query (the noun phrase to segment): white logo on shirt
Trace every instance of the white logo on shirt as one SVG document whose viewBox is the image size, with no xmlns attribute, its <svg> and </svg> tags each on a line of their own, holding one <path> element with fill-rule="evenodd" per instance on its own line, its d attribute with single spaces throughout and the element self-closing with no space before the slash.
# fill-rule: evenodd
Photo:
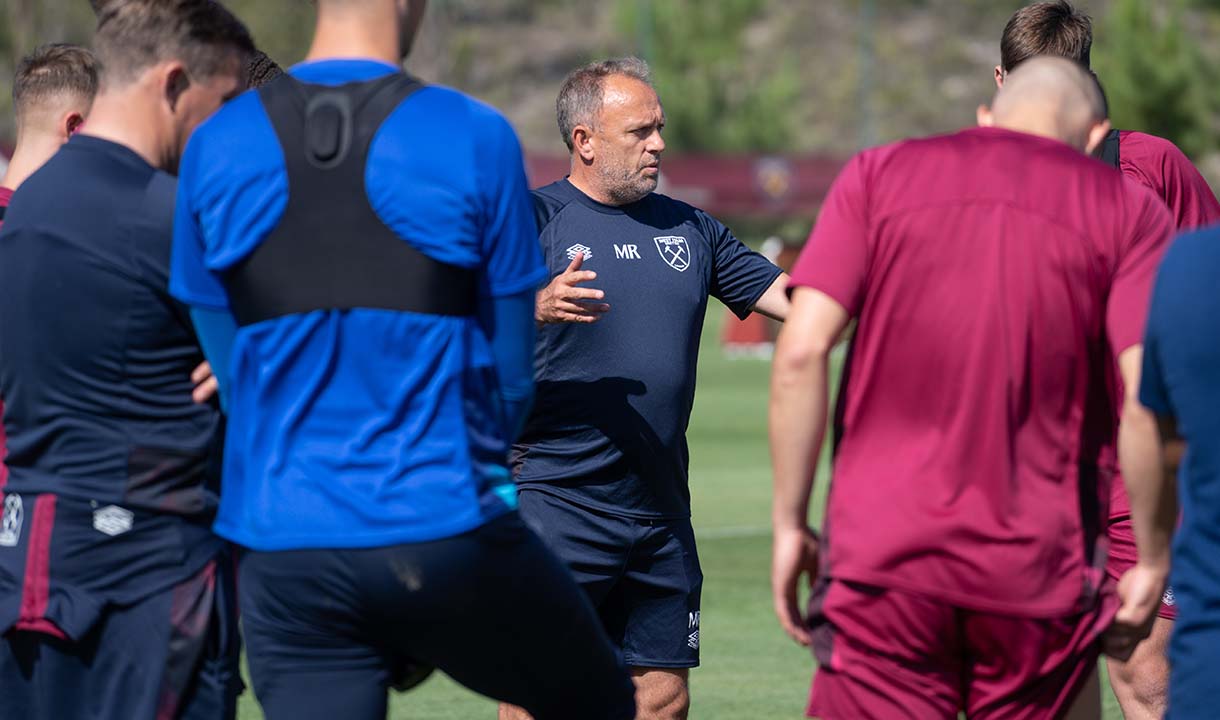
<svg viewBox="0 0 1220 720">
<path fill-rule="evenodd" d="M 677 236 L 661 236 L 653 238 L 656 246 L 662 257 L 669 266 L 680 272 L 684 271 L 690 266 L 690 253 L 689 246 L 685 237 Z"/>
<path fill-rule="evenodd" d="M 591 248 L 579 243 L 569 247 L 566 251 L 566 255 L 569 261 L 573 260 L 579 255 L 583 255 L 584 262 L 592 259 L 592 253 Z"/>
<path fill-rule="evenodd" d="M 134 515 L 131 511 L 113 505 L 109 505 L 94 511 L 93 516 L 93 527 L 100 532 L 113 537 L 128 531 L 132 528 Z"/>
<path fill-rule="evenodd" d="M 642 259 L 639 253 L 637 244 L 628 244 L 622 245 L 614 244 L 616 259 L 638 260 Z"/>
<path fill-rule="evenodd" d="M 1167 587 L 1162 596 L 1162 603 L 1167 606 L 1174 606 L 1176 603 L 1176 597 L 1172 587 Z"/>
<path fill-rule="evenodd" d="M 4 500 L 2 521 L 0 519 L 0 546 L 12 547 L 17 545 L 19 538 L 23 520 L 23 502 L 21 496 L 16 494 L 9 494 Z"/>
</svg>

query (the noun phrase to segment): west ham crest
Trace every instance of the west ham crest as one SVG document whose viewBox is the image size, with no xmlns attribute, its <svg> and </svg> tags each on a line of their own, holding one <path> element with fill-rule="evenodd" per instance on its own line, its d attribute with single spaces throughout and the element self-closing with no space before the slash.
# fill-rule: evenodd
<svg viewBox="0 0 1220 720">
<path fill-rule="evenodd" d="M 657 248 L 661 256 L 669 266 L 681 272 L 686 270 L 690 264 L 690 250 L 686 238 L 679 236 L 663 236 L 653 238 Z"/>
</svg>

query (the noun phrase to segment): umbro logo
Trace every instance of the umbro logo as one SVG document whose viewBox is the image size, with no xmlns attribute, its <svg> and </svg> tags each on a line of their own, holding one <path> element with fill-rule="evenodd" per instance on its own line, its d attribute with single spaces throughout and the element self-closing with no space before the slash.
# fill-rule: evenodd
<svg viewBox="0 0 1220 720">
<path fill-rule="evenodd" d="M 94 511 L 93 516 L 93 529 L 112 537 L 130 531 L 133 525 L 134 515 L 131 511 L 114 505 L 109 505 Z"/>
<path fill-rule="evenodd" d="M 573 260 L 579 255 L 583 255 L 583 260 L 588 261 L 593 257 L 591 248 L 579 243 L 567 248 L 566 253 L 568 260 Z"/>
</svg>

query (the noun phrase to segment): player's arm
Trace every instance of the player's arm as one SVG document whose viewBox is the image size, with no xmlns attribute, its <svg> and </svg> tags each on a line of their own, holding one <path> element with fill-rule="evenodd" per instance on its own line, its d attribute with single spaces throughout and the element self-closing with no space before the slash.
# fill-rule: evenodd
<svg viewBox="0 0 1220 720">
<path fill-rule="evenodd" d="M 867 211 L 866 161 L 859 155 L 847 164 L 831 189 L 815 227 L 792 272 L 792 300 L 785 324 L 779 335 L 773 365 L 769 414 L 773 480 L 773 529 L 772 586 L 774 608 L 786 632 L 801 645 L 808 645 L 811 639 L 796 600 L 801 575 L 817 575 L 817 540 L 807 521 L 817 462 L 825 435 L 830 400 L 828 394 L 829 353 L 861 303 L 868 262 L 869 225 Z"/>
<path fill-rule="evenodd" d="M 828 417 L 829 354 L 849 319 L 848 311 L 824 292 L 799 286 L 793 294 L 791 311 L 778 339 L 773 364 L 769 416 L 771 453 L 773 468 L 773 545 L 772 588 L 775 610 L 785 631 L 800 644 L 809 645 L 810 637 L 798 605 L 798 586 L 802 575 L 815 576 L 817 568 L 817 540 L 808 524 L 809 505 L 819 453 L 824 439 Z"/>
<path fill-rule="evenodd" d="M 1106 653 L 1125 659 L 1149 632 L 1167 582 L 1170 566 L 1170 542 L 1178 515 L 1176 494 L 1171 477 L 1164 472 L 1161 435 L 1156 416 L 1138 401 L 1144 346 L 1135 345 L 1119 354 L 1119 365 L 1125 389 L 1118 442 L 1119 460 L 1130 501 L 1132 523 L 1138 551 L 1138 563 L 1120 579 L 1119 592 L 1122 603 L 1106 641 Z"/>
<path fill-rule="evenodd" d="M 1140 401 L 1142 384 L 1157 383 L 1156 372 L 1144 374 L 1145 352 L 1153 349 L 1145 338 L 1145 322 L 1150 316 L 1156 271 L 1173 232 L 1172 218 L 1166 208 L 1149 193 L 1139 188 L 1140 197 L 1134 222 L 1124 222 L 1122 226 L 1133 228 L 1118 260 L 1106 309 L 1106 331 L 1110 346 L 1114 349 L 1124 387 L 1118 437 L 1119 462 L 1130 501 L 1131 517 L 1139 557 L 1136 565 L 1119 580 L 1121 606 L 1105 639 L 1106 652 L 1124 660 L 1150 631 L 1168 577 L 1170 557 L 1170 539 L 1177 520 L 1177 503 L 1171 477 L 1164 475 L 1161 435 L 1155 415 Z M 1151 334 L 1153 323 L 1147 322 L 1147 330 Z"/>
<path fill-rule="evenodd" d="M 480 274 L 479 322 L 490 343 L 495 362 L 505 435 L 510 442 L 515 439 L 528 413 L 533 396 L 534 308 L 536 290 L 546 275 L 540 248 L 533 200 L 529 191 L 520 146 L 514 131 L 505 119 L 492 109 L 477 104 L 473 109 L 479 116 L 479 153 L 486 160 L 478 165 L 479 187 L 483 194 L 483 261 Z"/>
<path fill-rule="evenodd" d="M 227 296 L 219 277 L 207 267 L 205 242 L 196 218 L 194 190 L 199 185 L 197 176 L 201 169 L 200 159 L 202 152 L 196 142 L 190 142 L 181 162 L 176 197 L 169 288 L 172 295 L 190 308 L 190 318 L 207 362 L 197 367 L 192 376 L 196 386 L 193 396 L 196 402 L 205 402 L 214 392 L 220 396 L 221 406 L 225 408 L 230 353 L 236 331 L 236 323 L 227 307 Z"/>
<path fill-rule="evenodd" d="M 482 300 L 480 310 L 480 321 L 490 342 L 499 381 L 499 392 L 508 440 L 514 440 L 519 433 L 531 406 L 534 388 L 533 375 L 533 362 L 535 327 L 533 318 L 534 294 L 531 289 L 517 294 Z"/>
<path fill-rule="evenodd" d="M 236 321 L 228 310 L 219 310 L 202 307 L 191 307 L 190 316 L 206 360 L 204 364 L 197 368 L 193 377 L 196 383 L 194 398 L 196 402 L 204 402 L 214 393 L 219 395 L 222 408 L 227 408 L 227 390 L 230 376 L 229 369 L 231 354 L 237 331 Z M 210 384 L 211 393 L 204 394 L 205 384 Z"/>
</svg>

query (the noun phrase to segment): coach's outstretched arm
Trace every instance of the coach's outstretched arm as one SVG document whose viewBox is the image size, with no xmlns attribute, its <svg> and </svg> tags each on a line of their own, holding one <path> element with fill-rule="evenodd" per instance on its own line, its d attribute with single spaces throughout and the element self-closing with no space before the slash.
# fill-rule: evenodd
<svg viewBox="0 0 1220 720">
<path fill-rule="evenodd" d="M 787 291 L 790 278 L 786 273 L 781 273 L 772 283 L 750 310 L 775 320 L 783 322 L 787 319 L 791 306 Z"/>
<path fill-rule="evenodd" d="M 828 375 L 829 353 L 850 319 L 847 310 L 828 295 L 816 289 L 796 287 L 786 322 L 778 337 L 773 364 L 769 417 L 771 451 L 774 477 L 772 587 L 775 611 L 784 630 L 801 645 L 809 645 L 811 637 L 798 605 L 798 588 L 801 575 L 815 576 L 817 571 L 817 537 L 808 524 L 809 502 L 828 417 Z"/>
</svg>

